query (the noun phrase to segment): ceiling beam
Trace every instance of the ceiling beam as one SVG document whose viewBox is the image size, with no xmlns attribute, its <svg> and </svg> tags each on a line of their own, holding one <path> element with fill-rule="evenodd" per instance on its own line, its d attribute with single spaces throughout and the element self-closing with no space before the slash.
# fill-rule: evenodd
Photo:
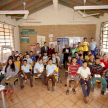
<svg viewBox="0 0 108 108">
<path fill-rule="evenodd" d="M 108 0 L 100 0 L 106 3 L 108 3 Z"/>
<path fill-rule="evenodd" d="M 1 6 L 8 3 L 9 2 L 13 0 L 7 0 L 9 1 L 4 0 L 0 0 L 0 6 Z"/>
<path fill-rule="evenodd" d="M 53 4 L 55 12 L 58 12 L 58 0 L 53 0 Z"/>
</svg>

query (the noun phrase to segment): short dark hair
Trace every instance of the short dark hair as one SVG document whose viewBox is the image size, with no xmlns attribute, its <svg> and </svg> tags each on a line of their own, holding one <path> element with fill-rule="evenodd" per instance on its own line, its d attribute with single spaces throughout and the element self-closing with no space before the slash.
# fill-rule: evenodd
<svg viewBox="0 0 108 108">
<path fill-rule="evenodd" d="M 67 56 L 70 57 L 71 57 L 71 55 Z"/>
<path fill-rule="evenodd" d="M 44 44 L 46 43 L 48 42 L 44 42 Z"/>
<path fill-rule="evenodd" d="M 29 55 L 29 53 L 25 54 L 28 55 Z"/>
<path fill-rule="evenodd" d="M 39 61 L 42 60 L 43 62 L 43 58 L 41 57 L 40 56 Z"/>
<path fill-rule="evenodd" d="M 78 42 L 78 44 L 80 43 L 82 42 Z"/>
<path fill-rule="evenodd" d="M 19 52 L 17 51 L 16 51 L 17 53 Z"/>
<path fill-rule="evenodd" d="M 38 42 L 37 44 L 39 44 Z"/>
<path fill-rule="evenodd" d="M 88 55 L 90 56 L 94 55 L 92 54 Z"/>
<path fill-rule="evenodd" d="M 103 56 L 106 56 L 106 53 L 104 53 Z"/>
<path fill-rule="evenodd" d="M 49 62 L 51 60 L 52 62 L 52 58 L 49 58 Z"/>
<path fill-rule="evenodd" d="M 84 56 L 81 54 L 79 54 L 79 57 Z"/>
<path fill-rule="evenodd" d="M 76 52 L 73 54 L 77 53 L 79 52 Z"/>
<path fill-rule="evenodd" d="M 46 51 L 43 53 L 48 53 Z"/>
<path fill-rule="evenodd" d="M 26 59 L 23 59 L 23 63 L 24 61 L 28 62 L 27 61 Z"/>
<path fill-rule="evenodd" d="M 33 54 L 33 51 L 30 51 L 30 54 L 32 52 Z"/>
<path fill-rule="evenodd" d="M 55 55 L 57 53 L 58 55 L 58 52 L 55 52 Z"/>
<path fill-rule="evenodd" d="M 99 60 L 101 59 L 97 57 L 96 59 L 95 57 L 95 60 L 99 59 Z"/>
<path fill-rule="evenodd" d="M 87 63 L 86 59 L 85 61 L 84 59 L 83 63 Z"/>
<path fill-rule="evenodd" d="M 54 53 L 53 53 L 51 54 L 56 54 Z"/>
<path fill-rule="evenodd" d="M 90 39 L 95 39 L 93 37 Z"/>
<path fill-rule="evenodd" d="M 21 56 L 16 56 L 16 61 L 18 57 L 19 57 Z"/>
<path fill-rule="evenodd" d="M 87 37 L 82 38 L 85 39 L 87 39 Z"/>
<path fill-rule="evenodd" d="M 59 41 L 58 41 L 56 42 L 61 42 Z"/>
<path fill-rule="evenodd" d="M 77 58 L 75 57 L 73 57 L 72 60 Z"/>
</svg>

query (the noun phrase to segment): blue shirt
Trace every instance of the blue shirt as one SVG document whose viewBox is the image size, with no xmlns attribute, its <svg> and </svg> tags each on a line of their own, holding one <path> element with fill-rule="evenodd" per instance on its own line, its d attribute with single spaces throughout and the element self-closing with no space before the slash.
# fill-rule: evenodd
<svg viewBox="0 0 108 108">
<path fill-rule="evenodd" d="M 52 58 L 54 65 L 56 62 L 56 58 Z"/>
<path fill-rule="evenodd" d="M 30 57 L 35 64 L 35 56 L 33 55 L 31 56 Z"/>
<path fill-rule="evenodd" d="M 27 66 L 22 65 L 24 66 L 21 66 L 21 71 L 22 69 L 25 73 L 29 73 L 31 71 L 28 69 L 31 69 L 31 65 L 29 64 L 25 65 Z"/>
<path fill-rule="evenodd" d="M 58 56 L 56 57 L 58 61 L 60 61 L 60 57 Z"/>
<path fill-rule="evenodd" d="M 56 70 L 56 65 L 53 64 L 51 65 L 48 64 L 46 67 L 47 73 L 47 75 L 51 74 L 55 71 L 53 70 Z"/>
<path fill-rule="evenodd" d="M 81 67 L 84 60 L 82 59 L 78 59 L 77 62 Z"/>
<path fill-rule="evenodd" d="M 39 73 L 35 70 L 37 69 L 41 72 L 43 72 L 43 67 L 44 69 L 43 64 L 39 64 L 39 62 L 37 62 L 34 67 L 34 73 Z"/>
<path fill-rule="evenodd" d="M 97 43 L 95 42 L 92 43 L 91 41 L 90 44 L 91 50 L 94 50 L 96 46 Z"/>
</svg>

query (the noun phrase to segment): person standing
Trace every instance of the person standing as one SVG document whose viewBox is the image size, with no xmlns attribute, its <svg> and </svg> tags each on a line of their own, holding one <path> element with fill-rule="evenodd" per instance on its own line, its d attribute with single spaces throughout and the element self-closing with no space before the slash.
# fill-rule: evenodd
<svg viewBox="0 0 108 108">
<path fill-rule="evenodd" d="M 89 42 L 87 42 L 87 38 L 85 36 L 83 40 L 85 41 L 83 43 L 82 41 L 83 52 L 84 60 L 86 55 L 87 55 L 89 48 L 88 49 L 89 45 Z"/>
<path fill-rule="evenodd" d="M 91 52 L 95 57 L 96 59 L 96 55 L 95 50 L 97 44 L 94 40 L 94 38 L 91 38 L 91 41 L 89 47 L 90 45 L 91 51 Z"/>
<path fill-rule="evenodd" d="M 78 73 L 81 79 L 80 80 L 81 85 L 84 96 L 84 99 L 85 103 L 88 103 L 89 99 L 88 101 L 88 97 L 90 92 L 91 86 L 90 77 L 91 73 L 89 67 L 87 67 L 87 61 L 83 61 L 83 66 L 79 68 L 77 73 Z M 87 90 L 85 87 L 85 81 L 87 85 Z"/>
<path fill-rule="evenodd" d="M 47 42 L 44 42 L 44 45 L 41 49 L 42 56 L 44 55 L 44 51 L 45 53 L 46 51 L 48 56 L 49 47 L 47 46 Z"/>
<path fill-rule="evenodd" d="M 62 46 L 60 46 L 60 41 L 57 41 L 57 45 L 55 47 L 55 52 L 58 52 L 58 56 L 60 57 L 60 62 L 62 58 Z M 60 69 L 61 67 L 61 62 L 60 64 Z"/>
<path fill-rule="evenodd" d="M 41 51 L 40 45 L 41 44 L 37 43 L 36 47 L 33 52 L 35 56 L 37 62 L 38 57 L 39 59 L 39 54 Z"/>
<path fill-rule="evenodd" d="M 64 67 L 65 69 L 65 60 L 66 62 L 70 53 L 70 49 L 69 49 L 67 44 L 66 43 L 64 50 L 63 48 L 64 57 L 63 61 Z"/>
<path fill-rule="evenodd" d="M 53 44 L 51 44 L 51 49 L 50 47 L 48 52 L 50 57 L 51 56 L 52 56 L 53 53 L 55 53 L 55 47 L 54 49 Z"/>
</svg>

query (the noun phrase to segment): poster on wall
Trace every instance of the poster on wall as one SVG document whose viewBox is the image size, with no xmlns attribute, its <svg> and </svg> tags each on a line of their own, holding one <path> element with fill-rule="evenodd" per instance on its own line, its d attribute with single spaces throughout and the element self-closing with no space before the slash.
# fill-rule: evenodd
<svg viewBox="0 0 108 108">
<path fill-rule="evenodd" d="M 29 36 L 21 36 L 21 43 L 29 43 Z"/>
<path fill-rule="evenodd" d="M 32 50 L 33 52 L 36 47 L 36 45 L 31 45 L 30 48 L 31 52 Z"/>
<path fill-rule="evenodd" d="M 66 43 L 68 46 L 69 44 L 69 39 L 67 38 L 57 38 L 57 41 L 60 41 L 60 46 L 61 44 L 62 48 L 65 48 Z"/>
</svg>

